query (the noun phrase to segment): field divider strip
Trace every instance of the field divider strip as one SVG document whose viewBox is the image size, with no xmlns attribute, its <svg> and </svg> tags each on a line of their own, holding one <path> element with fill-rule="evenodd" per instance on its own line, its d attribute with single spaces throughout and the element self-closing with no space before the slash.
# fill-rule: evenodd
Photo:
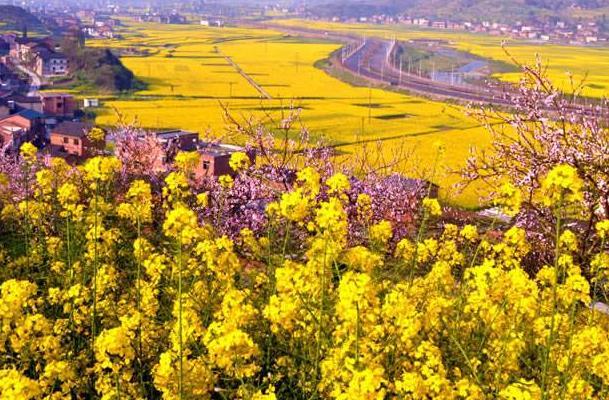
<svg viewBox="0 0 609 400">
<path fill-rule="evenodd" d="M 226 60 L 235 70 L 238 73 L 249 82 L 251 86 L 255 88 L 261 95 L 263 97 L 267 99 L 272 99 L 272 96 L 263 88 L 234 61 L 230 56 L 223 54 L 221 50 L 216 46 L 215 48 L 218 53 L 223 56 Z"/>
</svg>

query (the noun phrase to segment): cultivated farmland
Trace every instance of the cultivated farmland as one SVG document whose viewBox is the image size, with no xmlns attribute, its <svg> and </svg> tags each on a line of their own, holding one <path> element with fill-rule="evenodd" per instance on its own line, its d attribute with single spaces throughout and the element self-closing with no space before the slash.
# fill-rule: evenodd
<svg viewBox="0 0 609 400">
<path fill-rule="evenodd" d="M 97 120 L 99 124 L 111 125 L 117 122 L 119 113 L 125 121 L 136 120 L 141 126 L 152 129 L 181 128 L 222 136 L 226 126 L 220 106 L 225 103 L 236 116 L 262 115 L 262 110 L 276 110 L 293 105 L 302 109 L 302 118 L 313 140 L 323 139 L 346 153 L 360 151 L 362 143 L 375 144 L 380 139 L 388 155 L 395 147 L 404 146 L 413 152 L 409 162 L 401 167 L 430 166 L 437 158 L 436 144 L 441 140 L 450 150 L 443 156 L 436 179 L 447 189 L 457 178 L 443 171 L 457 168 L 462 164 L 472 144 L 484 146 L 489 139 L 476 121 L 466 116 L 462 107 L 367 87 L 355 87 L 329 76 L 314 65 L 341 46 L 337 43 L 330 43 L 292 37 L 271 30 L 145 24 L 130 23 L 124 30 L 125 39 L 120 41 L 101 41 L 94 44 L 114 47 L 134 56 L 125 55 L 122 62 L 147 84 L 148 88 L 129 97 L 108 99 Z M 461 204 L 474 205 L 477 201 L 477 195 L 471 191 L 455 199 Z"/>
<path fill-rule="evenodd" d="M 514 59 L 521 63 L 533 63 L 538 55 L 547 66 L 548 76 L 562 89 L 569 92 L 571 87 L 571 73 L 576 84 L 585 79 L 586 87 L 582 95 L 592 97 L 605 97 L 609 92 L 609 71 L 606 67 L 609 60 L 609 49 L 605 47 L 577 47 L 561 45 L 533 43 L 529 41 L 507 40 L 506 48 Z M 311 29 L 319 29 L 325 31 L 347 32 L 364 36 L 395 37 L 400 40 L 421 39 L 437 39 L 449 41 L 456 49 L 494 60 L 511 63 L 512 61 L 502 47 L 502 41 L 506 38 L 470 33 L 416 28 L 396 25 L 389 26 L 375 25 L 334 23 L 294 20 L 278 20 L 273 23 L 291 27 L 305 27 Z M 497 73 L 494 77 L 505 81 L 516 82 L 521 75 L 517 72 Z"/>
</svg>

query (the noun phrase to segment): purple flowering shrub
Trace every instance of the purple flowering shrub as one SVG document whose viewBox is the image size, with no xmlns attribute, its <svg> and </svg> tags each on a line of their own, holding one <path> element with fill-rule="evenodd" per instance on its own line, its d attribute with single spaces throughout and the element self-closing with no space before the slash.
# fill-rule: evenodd
<svg viewBox="0 0 609 400">
<path fill-rule="evenodd" d="M 594 239 L 594 227 L 597 222 L 609 216 L 609 135 L 606 102 L 581 98 L 585 83 L 572 84 L 571 94 L 565 93 L 551 82 L 545 74 L 540 60 L 533 66 L 522 65 L 523 75 L 516 91 L 505 92 L 504 98 L 511 107 L 511 113 L 484 107 L 473 112 L 492 135 L 491 149 L 473 152 L 462 174 L 467 182 L 482 181 L 487 183 L 491 197 L 495 197 L 502 183 L 508 182 L 521 192 L 522 202 L 520 212 L 513 220 L 516 225 L 526 228 L 530 240 L 534 242 L 537 256 L 546 260 L 552 257 L 553 241 L 556 215 L 534 199 L 534 193 L 538 191 L 544 178 L 554 165 L 565 164 L 574 167 L 583 181 L 583 200 L 578 207 L 572 207 L 567 216 L 582 242 L 579 256 L 583 258 L 590 254 L 598 243 Z"/>
</svg>

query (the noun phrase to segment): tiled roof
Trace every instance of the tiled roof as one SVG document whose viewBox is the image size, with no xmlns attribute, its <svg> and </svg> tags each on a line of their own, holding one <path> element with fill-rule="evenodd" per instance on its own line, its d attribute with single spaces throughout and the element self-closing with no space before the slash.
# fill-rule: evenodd
<svg viewBox="0 0 609 400">
<path fill-rule="evenodd" d="M 86 136 L 91 129 L 92 128 L 91 124 L 86 123 L 82 122 L 75 122 L 67 121 L 61 123 L 51 130 L 51 134 L 57 134 L 67 136 L 77 137 L 81 138 Z"/>
<path fill-rule="evenodd" d="M 33 110 L 26 109 L 19 112 L 15 115 L 19 115 L 29 120 L 39 119 L 43 117 L 43 114 Z"/>
<path fill-rule="evenodd" d="M 41 102 L 40 98 L 36 96 L 25 96 L 17 94 L 11 94 L 11 95 L 4 97 L 9 101 L 14 101 L 17 103 L 29 103 L 27 104 L 39 103 Z"/>
</svg>

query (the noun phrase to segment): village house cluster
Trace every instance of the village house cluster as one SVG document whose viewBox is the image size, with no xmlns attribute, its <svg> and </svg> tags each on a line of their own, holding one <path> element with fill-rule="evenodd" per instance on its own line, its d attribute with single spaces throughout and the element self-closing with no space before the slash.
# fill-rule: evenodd
<svg viewBox="0 0 609 400">
<path fill-rule="evenodd" d="M 117 37 L 115 33 L 115 28 L 121 25 L 120 20 L 111 17 L 106 15 L 100 15 L 93 13 L 89 18 L 85 18 L 84 14 L 81 20 L 86 21 L 90 21 L 90 24 L 83 25 L 82 30 L 86 36 L 92 38 L 107 38 L 111 39 Z"/>
<path fill-rule="evenodd" d="M 145 22 L 169 24 L 184 24 L 188 22 L 185 16 L 174 12 L 160 12 L 156 11 L 144 12 L 122 12 L 118 9 L 111 8 L 102 10 L 80 9 L 73 14 L 69 14 L 62 10 L 46 11 L 42 19 L 55 25 L 65 31 L 74 32 L 79 31 L 83 33 L 86 38 L 99 39 L 99 38 L 112 39 L 121 38 L 116 29 L 122 24 L 117 15 L 124 15 L 129 16 L 140 22 Z"/>
<path fill-rule="evenodd" d="M 81 163 L 94 155 L 104 151 L 105 143 L 97 143 L 89 138 L 89 134 L 93 127 L 91 123 L 78 120 L 75 116 L 79 110 L 77 101 L 72 95 L 60 93 L 43 93 L 38 96 L 27 96 L 9 91 L 0 91 L 0 152 L 7 154 L 16 154 L 25 142 L 30 142 L 36 145 L 42 153 L 66 159 L 70 163 Z M 197 176 L 221 175 L 231 173 L 229 162 L 232 153 L 245 150 L 241 147 L 225 144 L 202 141 L 197 133 L 180 130 L 170 130 L 157 132 L 143 133 L 138 138 L 143 141 L 146 135 L 152 135 L 158 142 L 163 151 L 158 160 L 159 167 L 166 163 L 171 163 L 178 151 L 197 151 L 200 155 L 200 164 L 194 169 Z M 255 156 L 250 155 L 253 161 Z"/>
<path fill-rule="evenodd" d="M 64 122 L 74 119 L 78 108 L 77 102 L 72 95 L 60 93 L 44 93 L 34 96 L 29 96 L 11 91 L 0 91 L 0 151 L 4 153 L 14 153 L 26 142 L 32 142 L 41 148 L 45 147 L 51 137 L 53 130 Z"/>
<path fill-rule="evenodd" d="M 460 22 L 443 19 L 434 19 L 422 17 L 378 15 L 368 17 L 350 18 L 333 17 L 330 21 L 337 22 L 383 24 L 399 24 L 424 28 L 454 30 L 458 30 L 476 33 L 483 33 L 496 36 L 504 36 L 509 38 L 531 40 L 543 42 L 551 42 L 578 45 L 604 43 L 609 40 L 609 36 L 604 32 L 596 21 L 590 21 L 574 23 L 560 20 L 549 21 L 518 22 L 510 24 L 488 21 L 468 21 Z"/>
<path fill-rule="evenodd" d="M 26 35 L 20 36 L 13 34 L 5 34 L 0 37 L 0 48 L 8 49 L 8 52 L 3 55 L 0 49 L 0 63 L 7 65 L 7 57 L 17 60 L 21 65 L 34 72 L 41 77 L 50 77 L 65 76 L 69 74 L 70 70 L 69 60 L 61 51 L 60 46 L 48 37 L 44 38 L 31 38 Z"/>
</svg>

